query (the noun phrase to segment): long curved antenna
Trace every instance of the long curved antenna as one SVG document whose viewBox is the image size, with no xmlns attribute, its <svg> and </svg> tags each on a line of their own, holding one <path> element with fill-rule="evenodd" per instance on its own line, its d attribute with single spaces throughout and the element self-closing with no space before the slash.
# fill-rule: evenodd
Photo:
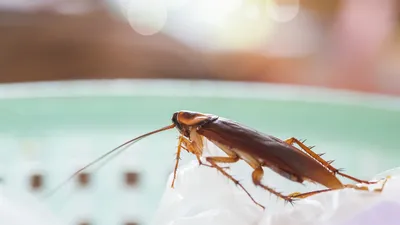
<svg viewBox="0 0 400 225">
<path fill-rule="evenodd" d="M 109 151 L 99 157 L 71 175 L 70 177 L 60 184 L 46 195 L 43 197 L 46 198 L 52 195 L 53 194 L 60 188 L 81 172 L 94 164 L 98 162 L 107 156 L 125 146 L 141 139 L 156 133 L 171 129 L 175 127 L 175 123 L 171 125 L 167 126 L 148 133 L 142 135 L 128 141 Z M 121 152 L 124 150 L 125 150 L 124 148 Z"/>
</svg>

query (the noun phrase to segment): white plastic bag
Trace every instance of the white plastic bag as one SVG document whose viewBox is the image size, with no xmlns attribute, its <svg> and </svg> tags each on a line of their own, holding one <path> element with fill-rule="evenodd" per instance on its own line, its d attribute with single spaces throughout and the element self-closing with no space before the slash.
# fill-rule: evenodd
<svg viewBox="0 0 400 225">
<path fill-rule="evenodd" d="M 171 176 L 158 210 L 153 221 L 152 225 L 275 225 L 355 225 L 359 224 L 368 225 L 391 225 L 400 224 L 400 180 L 396 176 L 396 170 L 388 173 L 393 176 L 388 180 L 382 193 L 377 193 L 347 189 L 327 192 L 312 196 L 295 202 L 294 207 L 283 207 L 279 210 L 272 212 L 267 208 L 263 211 L 260 207 L 256 206 L 240 188 L 230 184 L 224 176 L 215 170 L 203 166 L 199 167 L 197 161 L 193 161 L 188 165 L 181 165 L 178 172 L 175 188 L 170 188 Z M 379 188 L 382 183 L 372 186 Z M 381 174 L 380 179 L 389 174 Z"/>
</svg>

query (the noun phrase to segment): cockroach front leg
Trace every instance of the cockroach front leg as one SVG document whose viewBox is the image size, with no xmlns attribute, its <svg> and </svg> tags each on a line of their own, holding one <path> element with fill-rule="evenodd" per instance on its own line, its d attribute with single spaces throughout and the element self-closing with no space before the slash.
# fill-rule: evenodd
<svg viewBox="0 0 400 225">
<path fill-rule="evenodd" d="M 227 157 L 206 157 L 206 160 L 215 168 L 225 176 L 232 181 L 242 189 L 250 198 L 254 203 L 264 209 L 265 209 L 265 207 L 256 201 L 251 195 L 244 187 L 240 182 L 231 175 L 224 171 L 223 168 L 218 165 L 217 166 L 217 162 L 224 163 L 233 163 L 237 162 L 240 158 L 235 154 L 235 155 Z"/>
<path fill-rule="evenodd" d="M 176 157 L 176 161 L 174 171 L 173 179 L 171 184 L 171 188 L 174 188 L 174 184 L 176 179 L 176 173 L 177 171 L 180 158 L 180 156 L 182 145 L 182 136 L 179 137 L 179 138 L 177 150 Z"/>
<path fill-rule="evenodd" d="M 334 167 L 328 162 L 321 158 L 320 155 L 314 152 L 302 142 L 297 139 L 293 137 L 286 140 L 285 141 L 287 144 L 292 145 L 295 143 L 301 147 L 307 154 L 319 162 L 324 166 L 330 170 L 334 174 L 338 174 L 342 176 L 357 182 L 359 183 L 372 184 L 376 184 L 377 182 L 362 180 L 351 176 L 344 173 L 340 172 L 340 170 Z"/>
<path fill-rule="evenodd" d="M 201 158 L 199 154 L 196 154 L 191 150 L 190 150 L 184 146 L 181 147 L 190 153 L 195 154 L 197 160 L 198 160 L 199 166 L 204 166 L 208 167 L 213 168 L 213 166 L 206 164 L 201 161 Z M 228 167 L 224 167 L 222 168 L 226 168 Z"/>
<path fill-rule="evenodd" d="M 195 145 L 194 142 L 183 136 L 179 137 L 182 139 L 182 148 L 183 148 L 189 152 L 195 155 L 199 163 L 199 166 L 203 166 L 201 165 L 212 168 L 214 167 L 211 165 L 206 164 L 201 161 L 201 151 L 197 150 Z M 228 167 L 221 167 L 225 169 L 230 168 Z"/>
<path fill-rule="evenodd" d="M 196 149 L 194 143 L 185 137 L 181 135 L 182 136 L 179 136 L 178 146 L 176 156 L 176 163 L 175 165 L 173 179 L 171 184 L 171 188 L 174 188 L 174 184 L 176 180 L 176 175 L 179 163 L 181 150 L 182 148 L 191 153 L 195 155 L 198 161 L 200 166 L 202 165 L 205 166 L 212 168 L 214 167 L 212 165 L 208 165 L 202 162 L 200 158 L 201 156 L 201 152 L 197 150 Z M 225 169 L 230 167 L 220 167 L 224 169 Z"/>
<path fill-rule="evenodd" d="M 181 149 L 183 148 L 189 152 L 195 154 L 199 161 L 201 162 L 197 153 L 197 152 L 193 146 L 193 143 L 189 140 L 184 137 L 185 136 L 180 135 L 179 137 L 177 150 L 176 157 L 176 163 L 175 165 L 173 179 L 171 184 L 171 188 L 174 188 L 174 184 L 176 179 L 176 175 L 180 158 Z"/>
</svg>

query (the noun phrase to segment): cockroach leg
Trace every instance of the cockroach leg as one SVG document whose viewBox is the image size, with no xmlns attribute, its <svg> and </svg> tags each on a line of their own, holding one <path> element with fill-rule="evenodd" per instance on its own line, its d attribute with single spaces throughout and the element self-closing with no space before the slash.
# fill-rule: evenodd
<svg viewBox="0 0 400 225">
<path fill-rule="evenodd" d="M 177 171 L 180 158 L 180 156 L 182 145 L 182 136 L 179 137 L 177 152 L 176 157 L 176 163 L 175 165 L 173 179 L 171 184 L 171 188 L 174 188 L 174 184 L 176 179 L 176 173 Z"/>
<path fill-rule="evenodd" d="M 256 201 L 251 195 L 238 180 L 236 180 L 233 176 L 229 174 L 225 171 L 221 167 L 216 164 L 216 162 L 227 163 L 234 163 L 238 161 L 239 159 L 239 157 L 238 156 L 234 157 L 228 156 L 230 157 L 206 157 L 206 160 L 215 168 L 219 171 L 225 176 L 232 181 L 242 189 L 250 198 L 254 203 L 264 209 L 265 209 L 265 207 Z"/>
<path fill-rule="evenodd" d="M 295 198 L 301 198 L 301 199 L 309 197 L 313 195 L 321 193 L 326 192 L 337 190 L 340 190 L 338 189 L 324 189 L 320 190 L 302 193 L 296 192 L 289 195 L 290 197 Z M 367 191 L 369 191 L 368 187 L 362 186 L 364 187 L 360 187 L 356 185 L 352 184 L 345 184 L 343 188 L 340 189 L 348 188 L 352 188 L 356 190 Z M 373 192 L 376 192 L 381 193 L 383 190 L 390 176 L 386 177 L 381 187 L 381 188 L 374 189 Z"/>
<path fill-rule="evenodd" d="M 181 143 L 186 150 L 190 153 L 194 154 L 199 159 L 200 154 L 201 156 L 201 151 L 196 148 L 195 142 L 194 142 L 183 136 L 180 136 Z M 200 164 L 200 161 L 199 162 Z"/>
<path fill-rule="evenodd" d="M 359 183 L 371 184 L 375 184 L 378 182 L 376 181 L 369 181 L 361 180 L 357 178 L 351 176 L 343 173 L 339 171 L 336 173 L 342 176 L 355 181 Z"/>
<path fill-rule="evenodd" d="M 281 198 L 287 202 L 293 204 L 294 199 L 290 196 L 286 196 L 265 185 L 261 183 L 261 181 L 264 175 L 264 172 L 261 166 L 260 166 L 256 168 L 255 169 L 252 174 L 253 183 L 257 186 L 259 186 L 273 194 L 278 197 Z"/>
<path fill-rule="evenodd" d="M 207 157 L 206 159 L 207 161 L 212 160 L 213 162 L 226 163 L 234 163 L 238 162 L 240 158 L 236 155 L 233 156 L 223 157 L 214 156 L 216 157 Z"/>
<path fill-rule="evenodd" d="M 340 172 L 340 170 L 336 168 L 331 165 L 332 161 L 329 162 L 321 158 L 320 155 L 314 152 L 302 142 L 297 139 L 293 137 L 286 140 L 285 141 L 287 144 L 292 145 L 295 143 L 299 145 L 306 153 L 319 162 L 324 166 L 334 173 L 342 176 L 357 182 L 359 183 L 372 184 L 376 184 L 377 182 L 362 180 L 351 176 L 344 173 Z"/>
<path fill-rule="evenodd" d="M 190 153 L 190 151 L 188 150 L 189 149 L 184 146 L 182 144 L 181 147 L 185 150 Z"/>
<path fill-rule="evenodd" d="M 174 183 L 176 179 L 176 174 L 180 158 L 181 148 L 182 148 L 191 153 L 195 155 L 199 163 L 199 166 L 204 166 L 212 168 L 214 167 L 212 166 L 202 162 L 201 160 L 201 156 L 199 152 L 200 151 L 196 151 L 194 146 L 192 142 L 185 137 L 181 135 L 179 137 L 177 154 L 176 155 L 176 165 L 175 165 L 173 181 L 172 180 L 171 188 L 174 188 Z M 229 167 L 220 167 L 224 169 L 229 169 Z"/>
<path fill-rule="evenodd" d="M 182 143 L 182 148 L 183 148 L 189 152 L 195 155 L 199 163 L 199 166 L 204 166 L 208 167 L 213 168 L 213 166 L 206 164 L 201 161 L 201 152 L 203 151 L 196 150 L 196 148 L 194 144 L 194 142 L 183 136 L 180 136 Z M 221 168 L 227 169 L 230 167 L 222 167 Z"/>
<path fill-rule="evenodd" d="M 199 164 L 200 167 L 202 165 L 205 166 L 212 168 L 212 166 L 205 164 L 201 161 L 201 159 L 199 155 L 194 153 L 195 152 L 191 151 L 187 148 L 182 145 L 182 148 L 186 150 L 186 151 L 190 153 L 195 154 Z"/>
<path fill-rule="evenodd" d="M 199 163 L 199 166 L 204 166 L 212 168 L 215 168 L 211 165 L 209 165 L 202 162 L 200 156 L 198 155 L 196 155 L 196 157 Z M 229 169 L 229 167 L 220 167 L 224 169 Z"/>
<path fill-rule="evenodd" d="M 171 184 L 171 188 L 174 188 L 174 184 L 176 179 L 176 175 L 179 163 L 181 150 L 182 148 L 191 153 L 196 155 L 197 159 L 198 160 L 200 165 L 203 165 L 208 167 L 212 167 L 212 166 L 205 164 L 202 161 L 201 163 L 200 157 L 197 151 L 196 152 L 193 148 L 192 142 L 189 141 L 189 145 L 188 143 L 187 145 L 188 141 L 184 136 L 180 135 L 178 139 L 178 146 L 176 156 L 176 163 L 175 165 L 173 179 Z M 184 142 L 185 143 L 187 147 L 184 146 Z"/>
<path fill-rule="evenodd" d="M 293 137 L 290 138 L 284 141 L 288 144 L 291 145 L 292 145 L 295 143 L 299 145 L 306 153 L 326 167 L 334 173 L 338 173 L 338 169 L 334 168 L 333 166 L 323 159 L 316 153 L 314 152 L 302 142 L 297 139 Z"/>
</svg>

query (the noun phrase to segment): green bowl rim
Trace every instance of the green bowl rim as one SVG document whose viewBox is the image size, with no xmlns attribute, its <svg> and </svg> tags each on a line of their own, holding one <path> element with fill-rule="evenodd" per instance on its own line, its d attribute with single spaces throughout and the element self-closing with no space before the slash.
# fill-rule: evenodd
<svg viewBox="0 0 400 225">
<path fill-rule="evenodd" d="M 85 80 L 49 81 L 0 84 L 0 99 L 20 99 L 43 98 L 95 97 L 115 97 L 138 96 L 171 97 L 190 97 L 245 99 L 260 99 L 280 101 L 296 101 L 318 103 L 326 103 L 344 105 L 362 106 L 371 108 L 387 110 L 400 111 L 400 97 L 381 94 L 366 93 L 362 92 L 339 89 L 301 85 L 277 84 L 253 82 L 229 81 L 201 80 L 161 79 L 109 79 L 93 80 L 87 79 Z"/>
</svg>

